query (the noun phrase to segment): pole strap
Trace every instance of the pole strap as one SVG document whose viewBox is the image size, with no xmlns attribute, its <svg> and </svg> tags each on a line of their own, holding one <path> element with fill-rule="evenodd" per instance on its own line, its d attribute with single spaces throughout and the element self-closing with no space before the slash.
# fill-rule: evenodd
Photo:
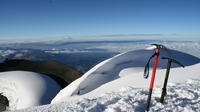
<svg viewBox="0 0 200 112">
<path fill-rule="evenodd" d="M 149 59 L 146 65 L 145 64 L 144 74 L 144 78 L 146 78 L 147 79 L 149 75 L 149 64 L 152 58 L 153 58 L 160 53 L 155 52 Z"/>
</svg>

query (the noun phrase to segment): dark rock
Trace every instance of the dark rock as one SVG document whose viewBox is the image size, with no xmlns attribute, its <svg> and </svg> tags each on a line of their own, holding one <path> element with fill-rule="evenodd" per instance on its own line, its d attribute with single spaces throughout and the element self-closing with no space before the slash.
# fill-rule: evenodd
<svg viewBox="0 0 200 112">
<path fill-rule="evenodd" d="M 9 106 L 9 102 L 7 98 L 7 96 L 6 98 L 3 94 L 2 96 L 2 93 L 0 93 L 0 112 L 5 111 L 7 109 L 5 108 Z"/>
</svg>

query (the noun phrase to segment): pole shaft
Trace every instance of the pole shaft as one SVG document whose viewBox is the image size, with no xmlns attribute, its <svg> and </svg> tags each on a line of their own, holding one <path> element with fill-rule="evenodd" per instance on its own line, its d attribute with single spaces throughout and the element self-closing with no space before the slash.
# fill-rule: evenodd
<svg viewBox="0 0 200 112">
<path fill-rule="evenodd" d="M 158 62 L 158 60 L 160 49 L 156 49 L 156 53 L 158 54 L 155 55 L 153 68 L 151 80 L 150 82 L 149 93 L 147 101 L 146 110 L 149 111 L 151 98 L 152 93 L 153 89 L 154 82 L 155 78 L 156 70 Z"/>
<path fill-rule="evenodd" d="M 152 89 L 154 85 L 154 83 L 156 71 L 157 66 L 158 62 L 158 55 L 156 55 L 154 59 L 154 64 L 152 74 L 150 85 L 149 89 L 150 87 Z"/>
<path fill-rule="evenodd" d="M 166 89 L 167 84 L 169 76 L 171 64 L 171 60 L 168 60 L 168 62 L 166 74 L 164 83 L 161 96 L 160 102 L 163 103 L 164 102 L 164 98 L 166 95 L 167 94 Z"/>
</svg>

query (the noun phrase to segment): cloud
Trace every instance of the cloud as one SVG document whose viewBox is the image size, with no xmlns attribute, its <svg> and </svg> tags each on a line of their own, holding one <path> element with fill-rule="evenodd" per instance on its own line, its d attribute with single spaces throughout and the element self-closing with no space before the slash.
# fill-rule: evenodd
<svg viewBox="0 0 200 112">
<path fill-rule="evenodd" d="M 163 34 L 112 34 L 110 35 L 97 35 L 100 36 L 111 37 L 124 36 L 163 36 Z"/>
</svg>

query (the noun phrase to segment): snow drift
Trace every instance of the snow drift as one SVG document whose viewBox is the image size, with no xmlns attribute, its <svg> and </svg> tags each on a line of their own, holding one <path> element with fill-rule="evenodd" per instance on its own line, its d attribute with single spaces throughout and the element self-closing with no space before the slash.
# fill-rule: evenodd
<svg viewBox="0 0 200 112">
<path fill-rule="evenodd" d="M 86 98 L 80 98 L 77 100 L 72 101 L 68 101 L 56 104 L 46 105 L 33 108 L 26 109 L 15 111 L 16 112 L 70 112 L 144 112 L 145 110 L 145 106 L 146 100 L 148 93 L 147 89 L 139 88 L 127 87 L 123 87 L 125 88 L 121 88 L 115 92 L 108 92 L 104 94 L 100 94 L 99 96 Z M 151 105 L 150 112 L 200 112 L 200 80 L 189 80 L 184 83 L 172 83 L 168 84 L 168 91 L 167 89 L 168 94 L 165 100 L 166 101 L 164 105 L 158 102 L 159 99 L 161 94 L 161 88 L 155 87 L 154 90 Z M 197 66 L 200 67 L 200 65 Z"/>
<path fill-rule="evenodd" d="M 31 107 L 45 104 L 49 104 L 52 99 L 58 92 L 61 89 L 59 85 L 52 79 L 45 75 L 31 72 L 19 71 L 13 71 L 11 72 L 4 72 L 0 73 L 0 92 L 2 92 L 4 96 L 5 96 L 8 98 L 9 102 L 9 106 L 8 110 L 13 110 Z"/>
<path fill-rule="evenodd" d="M 125 83 L 121 83 L 127 86 L 130 84 L 132 84 L 131 86 L 135 88 L 145 87 L 148 86 L 148 81 L 146 81 L 143 77 L 143 73 L 144 67 L 146 63 L 149 58 L 154 52 L 154 50 L 134 50 L 136 51 L 131 51 L 117 55 L 100 63 L 94 67 L 86 73 L 80 78 L 76 80 L 69 85 L 58 93 L 56 97 L 52 100 L 52 103 L 63 101 L 68 98 L 75 95 L 88 95 L 86 94 L 87 92 L 90 96 L 95 91 L 97 91 L 101 93 L 106 92 L 106 90 L 117 90 L 115 89 L 123 86 L 117 85 L 117 84 L 119 80 L 123 80 L 123 77 L 127 75 L 127 78 L 129 75 L 131 79 Z M 179 61 L 186 66 L 190 66 L 196 64 L 200 62 L 200 59 L 191 55 L 181 52 L 173 50 L 171 50 L 172 54 L 173 55 L 169 55 L 166 53 L 161 51 L 160 56 L 160 58 L 164 56 L 166 57 L 170 57 Z M 159 59 L 158 67 L 161 69 L 166 67 L 167 62 L 166 61 L 166 60 Z M 187 76 L 182 78 L 181 73 L 180 73 L 175 72 L 178 74 L 174 80 L 185 81 L 187 78 Z M 182 68 L 178 68 L 178 72 L 184 72 L 182 73 L 188 75 L 190 69 L 184 70 Z M 110 88 L 110 87 L 106 88 L 106 84 L 109 83 L 114 83 L 117 82 L 115 87 Z M 164 76 L 161 76 L 156 79 L 160 81 L 159 82 L 163 81 L 162 78 Z M 165 70 L 161 70 L 160 73 L 163 74 Z M 178 67 L 174 64 L 172 64 L 172 67 Z M 195 74 L 198 70 L 199 69 L 195 69 Z M 158 86 L 162 83 L 157 83 Z M 100 89 L 100 88 L 104 88 L 105 89 Z"/>
</svg>

